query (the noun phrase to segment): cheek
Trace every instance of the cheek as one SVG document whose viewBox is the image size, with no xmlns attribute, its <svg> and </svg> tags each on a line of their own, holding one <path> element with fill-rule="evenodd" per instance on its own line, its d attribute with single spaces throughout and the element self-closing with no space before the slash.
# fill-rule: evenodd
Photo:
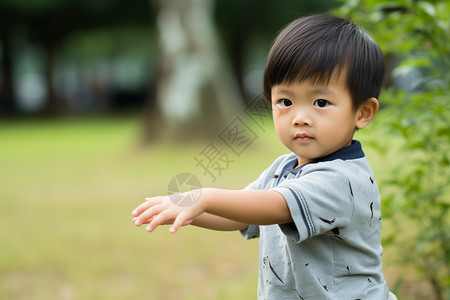
<svg viewBox="0 0 450 300">
<path fill-rule="evenodd" d="M 282 118 L 280 118 L 274 114 L 273 118 L 274 124 L 274 128 L 276 133 L 280 140 L 283 140 L 285 135 L 288 130 L 284 124 Z"/>
<path fill-rule="evenodd" d="M 278 115 L 279 117 L 280 112 L 278 107 L 276 106 L 272 106 L 272 113 L 274 120 Z"/>
<path fill-rule="evenodd" d="M 281 121 L 274 113 L 273 118 L 273 124 L 275 129 L 275 133 L 276 132 L 279 137 L 280 135 L 283 131 L 283 127 L 281 123 Z"/>
<path fill-rule="evenodd" d="M 274 128 L 277 135 L 280 136 L 280 134 L 282 131 L 281 127 L 282 127 L 281 125 L 275 117 L 274 119 Z"/>
<path fill-rule="evenodd" d="M 322 123 L 322 132 L 326 135 L 331 139 L 340 139 L 347 138 L 347 136 L 353 134 L 354 130 L 354 115 L 350 114 L 345 111 L 338 113 L 333 115 L 328 118 L 324 119 Z"/>
</svg>

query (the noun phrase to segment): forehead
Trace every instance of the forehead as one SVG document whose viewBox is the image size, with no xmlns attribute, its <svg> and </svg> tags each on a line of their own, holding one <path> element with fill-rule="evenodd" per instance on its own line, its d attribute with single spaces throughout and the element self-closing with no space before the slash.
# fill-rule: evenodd
<svg viewBox="0 0 450 300">
<path fill-rule="evenodd" d="M 312 79 L 308 79 L 301 81 L 287 82 L 283 82 L 279 84 L 274 85 L 271 90 L 272 97 L 281 94 L 286 94 L 293 93 L 293 91 L 301 91 L 302 93 L 313 94 L 318 94 L 330 96 L 335 96 L 339 93 L 340 94 L 344 93 L 349 94 L 349 90 L 347 86 L 347 77 L 346 72 L 342 72 L 334 70 L 328 80 L 320 81 Z"/>
</svg>

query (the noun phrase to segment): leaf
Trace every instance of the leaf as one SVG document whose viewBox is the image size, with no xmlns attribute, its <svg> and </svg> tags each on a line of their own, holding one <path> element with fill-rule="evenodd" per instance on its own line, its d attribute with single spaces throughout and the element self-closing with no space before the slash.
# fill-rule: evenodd
<svg viewBox="0 0 450 300">
<path fill-rule="evenodd" d="M 423 1 L 419 1 L 418 3 L 418 7 L 424 12 L 428 15 L 432 17 L 435 17 L 436 15 L 436 11 L 435 7 L 431 3 Z"/>
</svg>

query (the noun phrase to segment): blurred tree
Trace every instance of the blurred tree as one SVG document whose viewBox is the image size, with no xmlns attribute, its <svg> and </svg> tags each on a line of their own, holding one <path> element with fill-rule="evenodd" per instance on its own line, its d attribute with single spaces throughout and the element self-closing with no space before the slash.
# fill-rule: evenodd
<svg viewBox="0 0 450 300">
<path fill-rule="evenodd" d="M 386 134 L 398 134 L 402 139 L 401 157 L 397 158 L 391 174 L 382 187 L 384 215 L 392 220 L 402 220 L 395 223 L 400 230 L 392 237 L 397 246 L 401 247 L 399 259 L 402 264 L 420 270 L 431 284 L 438 300 L 450 299 L 450 191 L 449 187 L 450 169 L 450 55 L 450 2 L 445 0 L 415 1 L 411 0 L 369 1 L 349 0 L 339 10 L 341 14 L 349 15 L 366 26 L 380 44 L 385 54 L 396 56 L 398 63 L 393 71 L 393 83 L 403 78 L 403 84 L 384 92 L 381 97 L 388 106 L 382 113 L 390 117 L 383 125 L 387 130 Z M 384 145 L 382 141 L 378 141 L 380 151 L 386 151 L 392 145 Z M 412 228 L 414 236 L 409 234 Z"/>
<path fill-rule="evenodd" d="M 2 89 L 4 95 L 11 90 L 12 85 L 12 65 L 13 61 L 10 54 L 11 42 L 14 38 L 14 33 L 17 28 L 23 28 L 30 40 L 43 48 L 45 55 L 45 68 L 44 73 L 46 80 L 47 99 L 44 110 L 45 115 L 54 116 L 66 113 L 68 108 L 57 96 L 54 90 L 54 69 L 60 46 L 65 39 L 76 31 L 92 29 L 98 27 L 134 23 L 149 24 L 149 9 L 148 4 L 145 0 L 129 2 L 125 2 L 117 0 L 99 0 L 95 1 L 83 0 L 68 0 L 64 1 L 50 0 L 0 0 L 0 22 L 1 27 L 0 34 L 2 45 L 2 72 L 4 77 Z M 14 98 L 12 94 L 6 98 Z"/>
<path fill-rule="evenodd" d="M 0 68 L 2 76 L 0 84 L 0 116 L 2 113 L 9 114 L 13 114 L 16 110 L 14 102 L 15 97 L 14 92 L 13 82 L 12 61 L 11 46 L 9 42 L 8 34 L 9 34 L 7 30 L 4 29 L 7 28 L 0 23 L 0 41 L 1 47 Z M 0 18 L 3 22 L 6 19 Z"/>
<path fill-rule="evenodd" d="M 214 0 L 157 0 L 152 2 L 156 5 L 157 13 L 156 22 L 158 38 L 157 68 L 155 86 L 155 100 L 148 105 L 146 111 L 145 140 L 149 141 L 159 137 L 179 139 L 197 137 L 214 137 L 242 106 L 242 100 L 236 83 L 226 62 L 224 54 L 218 42 L 214 24 L 212 20 Z"/>
<path fill-rule="evenodd" d="M 245 86 L 246 68 L 251 60 L 260 60 L 263 66 L 270 42 L 280 28 L 287 23 L 303 14 L 326 11 L 330 8 L 337 6 L 337 2 L 322 0 L 311 2 L 288 0 L 281 5 L 275 0 L 251 0 L 242 2 L 237 0 L 218 0 L 214 11 L 214 1 L 153 1 L 157 8 L 157 29 L 159 33 L 159 48 L 157 78 L 153 90 L 155 101 L 148 101 L 146 111 L 145 140 L 149 141 L 161 134 L 172 136 L 173 131 L 184 135 L 188 132 L 196 132 L 196 136 L 211 136 L 223 129 L 224 121 L 231 121 L 230 112 L 235 111 L 243 99 L 248 101 L 255 97 Z M 213 19 L 217 22 L 220 41 L 215 30 Z M 264 54 L 255 59 L 255 54 L 259 52 Z"/>
<path fill-rule="evenodd" d="M 0 44 L 1 48 L 0 55 L 0 74 L 1 78 L 0 85 L 0 114 L 12 114 L 16 111 L 15 102 L 13 75 L 13 66 L 11 38 L 11 34 L 10 30 L 11 26 L 17 18 L 17 12 L 13 10 L 4 2 L 0 1 Z"/>
</svg>

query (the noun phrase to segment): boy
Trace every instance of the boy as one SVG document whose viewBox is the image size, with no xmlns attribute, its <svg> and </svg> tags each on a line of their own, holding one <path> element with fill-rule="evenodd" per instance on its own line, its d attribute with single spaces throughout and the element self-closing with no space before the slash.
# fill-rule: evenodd
<svg viewBox="0 0 450 300">
<path fill-rule="evenodd" d="M 352 140 L 355 130 L 364 128 L 372 121 L 379 107 L 378 99 L 384 72 L 384 64 L 381 51 L 375 41 L 351 21 L 329 15 L 318 15 L 296 19 L 278 35 L 269 53 L 264 74 L 264 91 L 272 106 L 275 129 L 280 141 L 292 152 L 279 158 L 244 190 L 202 189 L 194 205 L 186 207 L 176 206 L 169 196 L 149 198 L 133 211 L 135 225 L 149 224 L 147 230 L 151 232 L 159 225 L 172 224 L 170 231 L 174 234 L 181 226 L 190 224 L 216 230 L 240 230 L 246 238 L 260 237 L 260 257 L 258 299 L 397 299 L 389 291 L 382 273 L 380 234 L 381 228 L 380 199 L 372 171 L 358 141 Z"/>
</svg>

